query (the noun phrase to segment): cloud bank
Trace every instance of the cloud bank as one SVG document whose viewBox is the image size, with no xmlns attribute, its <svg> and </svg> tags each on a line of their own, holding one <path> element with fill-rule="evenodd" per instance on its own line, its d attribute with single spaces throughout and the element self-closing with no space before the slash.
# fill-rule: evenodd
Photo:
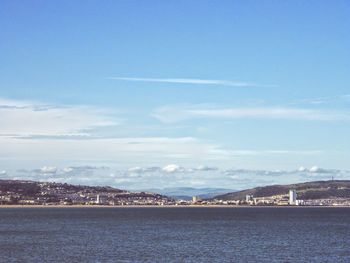
<svg viewBox="0 0 350 263">
<path fill-rule="evenodd" d="M 226 169 L 203 165 L 192 167 L 173 164 L 169 164 L 162 166 L 137 166 L 126 169 L 120 169 L 103 166 L 69 166 L 61 168 L 47 165 L 40 168 L 28 170 L 20 170 L 6 174 L 2 174 L 2 178 L 21 179 L 30 180 L 63 182 L 78 184 L 99 185 L 112 186 L 124 189 L 143 189 L 173 187 L 222 187 L 234 189 L 242 189 L 271 184 L 283 184 L 308 181 L 321 180 L 330 180 L 333 178 L 337 180 L 348 179 L 350 175 L 350 171 L 321 168 L 315 166 L 308 168 L 303 167 L 293 170 L 266 170 L 234 169 L 236 168 Z"/>
</svg>

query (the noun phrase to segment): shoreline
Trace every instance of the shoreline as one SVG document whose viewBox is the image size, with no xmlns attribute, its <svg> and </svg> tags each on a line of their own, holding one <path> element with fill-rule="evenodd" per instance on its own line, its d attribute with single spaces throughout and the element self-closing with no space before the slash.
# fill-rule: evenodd
<svg viewBox="0 0 350 263">
<path fill-rule="evenodd" d="M 334 206 L 256 206 L 242 205 L 236 206 L 232 205 L 161 205 L 122 205 L 118 206 L 98 205 L 0 205 L 0 209 L 5 208 L 22 208 L 26 209 L 35 208 L 44 208 L 42 209 L 51 208 L 58 208 L 56 209 L 65 208 L 72 209 L 76 208 L 97 209 L 105 208 L 110 209 L 116 208 L 117 209 L 122 208 L 120 209 L 127 208 L 161 208 L 159 209 L 166 208 L 203 208 L 228 208 L 232 209 L 243 208 L 249 209 L 254 208 L 262 209 L 267 208 L 288 208 L 295 209 L 302 208 L 300 209 L 307 208 L 350 208 L 350 206 L 340 206 L 342 205 Z"/>
</svg>

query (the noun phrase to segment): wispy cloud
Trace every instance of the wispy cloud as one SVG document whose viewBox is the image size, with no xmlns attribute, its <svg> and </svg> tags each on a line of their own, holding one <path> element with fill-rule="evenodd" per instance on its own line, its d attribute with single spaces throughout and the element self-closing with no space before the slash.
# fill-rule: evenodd
<svg viewBox="0 0 350 263">
<path fill-rule="evenodd" d="M 238 119 L 257 119 L 302 120 L 334 121 L 350 120 L 350 112 L 343 111 L 319 110 L 296 108 L 269 107 L 253 108 L 205 108 L 201 106 L 192 105 L 194 106 L 187 106 L 161 107 L 153 111 L 152 116 L 165 123 L 171 123 L 196 118 L 215 118 Z"/>
<path fill-rule="evenodd" d="M 117 162 L 123 165 L 131 164 L 136 162 L 156 164 L 171 160 L 184 160 L 188 161 L 193 160 L 199 161 L 206 160 L 228 160 L 232 157 L 230 153 L 219 145 L 189 137 L 180 137 L 174 138 L 170 137 L 124 138 L 102 138 L 85 140 L 69 139 L 65 140 L 49 139 L 45 140 L 39 139 L 16 139 L 0 137 L 0 161 L 8 164 L 8 160 L 16 160 L 17 163 L 24 163 L 29 160 L 34 164 L 38 164 L 42 163 L 43 158 L 50 163 L 58 163 L 81 162 L 104 163 L 109 164 Z M 2 158 L 6 158 L 6 160 L 1 160 Z"/>
<path fill-rule="evenodd" d="M 115 126 L 118 122 L 111 112 L 106 109 L 98 109 L 93 107 L 81 106 L 70 106 L 48 105 L 43 103 L 0 99 L 0 137 L 25 138 L 51 138 L 55 137 L 60 138 L 71 138 L 75 137 L 80 138 L 89 136 L 88 130 L 98 127 Z"/>
<path fill-rule="evenodd" d="M 350 102 L 350 95 L 348 94 L 342 94 L 344 95 L 328 96 L 321 97 L 305 98 L 296 100 L 288 104 L 291 105 L 301 105 L 299 104 L 314 105 L 333 104 L 346 103 Z"/>
<path fill-rule="evenodd" d="M 222 86 L 243 87 L 276 87 L 276 85 L 264 85 L 255 83 L 227 80 L 204 79 L 181 78 L 148 78 L 128 77 L 109 77 L 106 79 L 119 80 L 126 81 L 143 82 L 164 83 L 179 84 L 183 84 L 206 85 L 215 85 Z"/>
</svg>

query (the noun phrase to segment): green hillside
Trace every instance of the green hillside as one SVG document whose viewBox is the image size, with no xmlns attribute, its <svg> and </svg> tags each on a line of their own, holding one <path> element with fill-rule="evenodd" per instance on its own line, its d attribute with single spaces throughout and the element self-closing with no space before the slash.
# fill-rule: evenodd
<svg viewBox="0 0 350 263">
<path fill-rule="evenodd" d="M 350 198 L 350 180 L 331 180 L 329 181 L 317 181 L 286 185 L 275 185 L 260 187 L 234 192 L 229 193 L 221 195 L 215 196 L 214 199 L 229 200 L 244 200 L 246 195 L 252 195 L 255 197 L 264 197 L 276 195 L 288 194 L 290 189 L 297 189 L 298 199 L 312 199 L 335 198 Z"/>
</svg>

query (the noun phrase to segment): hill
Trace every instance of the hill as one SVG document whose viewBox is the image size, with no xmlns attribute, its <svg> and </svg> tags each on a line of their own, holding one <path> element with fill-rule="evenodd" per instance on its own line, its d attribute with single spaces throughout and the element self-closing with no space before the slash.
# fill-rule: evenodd
<svg viewBox="0 0 350 263">
<path fill-rule="evenodd" d="M 144 192 L 132 192 L 106 186 L 94 186 L 74 185 L 65 183 L 45 182 L 40 182 L 21 180 L 0 180 L 0 204 L 154 204 L 171 202 L 172 200 L 163 195 Z"/>
<path fill-rule="evenodd" d="M 278 195 L 288 194 L 290 189 L 295 189 L 298 195 L 298 199 L 309 200 L 317 199 L 338 198 L 350 198 L 350 180 L 331 180 L 329 181 L 316 181 L 285 185 L 274 185 L 254 188 L 215 196 L 213 199 L 228 200 L 244 200 L 246 195 L 252 195 L 255 197 L 265 197 L 269 196 Z"/>
<path fill-rule="evenodd" d="M 72 192 L 76 192 L 83 191 L 92 193 L 105 192 L 117 193 L 126 192 L 122 190 L 110 187 L 76 185 L 69 184 L 65 183 L 45 182 L 41 182 L 22 180 L 0 180 L 0 192 L 14 192 L 18 194 L 22 194 L 28 196 L 32 196 L 40 193 L 44 189 L 48 188 L 53 189 L 60 189 L 61 191 Z"/>
</svg>

